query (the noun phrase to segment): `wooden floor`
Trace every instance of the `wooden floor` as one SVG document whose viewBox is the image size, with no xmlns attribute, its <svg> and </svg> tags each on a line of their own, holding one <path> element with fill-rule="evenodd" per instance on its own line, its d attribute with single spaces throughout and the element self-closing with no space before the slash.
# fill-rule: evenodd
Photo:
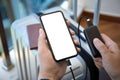
<svg viewBox="0 0 120 80">
<path fill-rule="evenodd" d="M 101 20 L 99 24 L 99 29 L 101 33 L 105 33 L 107 35 L 116 42 L 119 46 L 120 49 L 120 23 L 110 22 Z"/>
<path fill-rule="evenodd" d="M 100 32 L 106 34 L 107 35 L 118 44 L 118 45 L 120 49 L 120 17 L 114 17 L 101 15 L 100 17 L 99 28 Z M 93 14 L 88 12 L 83 12 L 81 16 L 88 16 L 86 17 L 92 18 L 93 16 Z M 87 26 L 83 23 L 86 22 L 84 20 L 81 22 L 83 26 Z M 79 18 L 78 19 L 79 21 Z"/>
</svg>

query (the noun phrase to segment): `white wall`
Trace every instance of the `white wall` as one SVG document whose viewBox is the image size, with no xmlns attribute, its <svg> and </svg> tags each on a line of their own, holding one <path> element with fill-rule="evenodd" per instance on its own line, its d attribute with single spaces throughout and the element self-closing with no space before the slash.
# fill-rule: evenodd
<svg viewBox="0 0 120 80">
<path fill-rule="evenodd" d="M 120 17 L 120 0 L 101 0 L 101 11 L 99 11 L 103 14 L 105 14 L 115 16 Z M 85 2 L 85 10 L 91 12 L 95 11 L 94 10 L 94 6 L 95 0 L 84 0 Z"/>
</svg>

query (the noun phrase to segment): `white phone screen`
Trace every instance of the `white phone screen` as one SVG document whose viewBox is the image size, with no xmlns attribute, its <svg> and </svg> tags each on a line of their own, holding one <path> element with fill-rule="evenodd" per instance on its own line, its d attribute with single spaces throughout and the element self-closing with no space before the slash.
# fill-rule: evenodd
<svg viewBox="0 0 120 80">
<path fill-rule="evenodd" d="M 77 55 L 77 51 L 74 44 L 71 36 L 66 23 L 62 12 L 58 11 L 56 12 L 55 12 L 47 14 L 41 16 L 41 21 L 45 32 L 49 43 L 52 50 L 52 53 L 55 59 L 56 60 L 58 61 L 64 59 L 72 57 Z"/>
</svg>

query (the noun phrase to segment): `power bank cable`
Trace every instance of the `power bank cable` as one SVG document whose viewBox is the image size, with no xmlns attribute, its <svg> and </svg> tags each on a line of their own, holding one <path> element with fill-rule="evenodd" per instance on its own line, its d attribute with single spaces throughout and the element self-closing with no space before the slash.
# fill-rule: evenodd
<svg viewBox="0 0 120 80">
<path fill-rule="evenodd" d="M 80 30 L 80 24 L 83 18 L 88 19 L 86 16 L 81 16 L 78 22 L 78 35 L 80 46 L 79 46 L 81 49 L 81 43 L 80 38 L 81 40 L 80 33 L 82 33 Z M 87 80 L 87 75 L 88 69 L 87 68 L 87 64 L 85 62 L 86 66 L 86 70 L 84 80 Z"/>
<path fill-rule="evenodd" d="M 67 60 L 67 64 L 70 69 L 71 72 L 73 77 L 73 80 L 75 80 L 75 78 L 71 65 L 72 65 L 70 61 L 71 60 Z"/>
<path fill-rule="evenodd" d="M 84 60 L 86 64 L 86 71 L 85 80 L 87 80 L 88 70 L 89 67 L 90 76 L 90 80 L 99 80 L 99 71 L 95 64 L 93 58 L 92 60 L 91 54 L 90 56 L 88 52 L 87 52 L 82 48 L 80 38 L 81 40 L 80 33 L 81 33 L 80 29 L 80 25 L 83 18 L 86 19 L 87 23 L 86 21 L 88 27 L 93 25 L 91 21 L 88 17 L 84 16 L 82 16 L 82 18 L 81 16 L 79 20 L 78 23 L 79 21 L 78 26 L 78 32 L 77 37 L 78 35 L 80 45 L 78 46 L 81 50 L 81 52 L 79 54 Z"/>
</svg>

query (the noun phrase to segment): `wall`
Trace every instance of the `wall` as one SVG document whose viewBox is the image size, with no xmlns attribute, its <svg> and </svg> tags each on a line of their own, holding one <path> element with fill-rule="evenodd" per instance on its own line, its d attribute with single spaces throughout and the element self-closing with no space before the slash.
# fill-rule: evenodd
<svg viewBox="0 0 120 80">
<path fill-rule="evenodd" d="M 99 11 L 103 14 L 107 14 L 108 15 L 120 17 L 120 0 L 101 0 L 101 11 Z M 95 11 L 94 10 L 94 6 L 95 0 L 84 0 L 85 2 L 85 10 L 91 12 Z"/>
</svg>

